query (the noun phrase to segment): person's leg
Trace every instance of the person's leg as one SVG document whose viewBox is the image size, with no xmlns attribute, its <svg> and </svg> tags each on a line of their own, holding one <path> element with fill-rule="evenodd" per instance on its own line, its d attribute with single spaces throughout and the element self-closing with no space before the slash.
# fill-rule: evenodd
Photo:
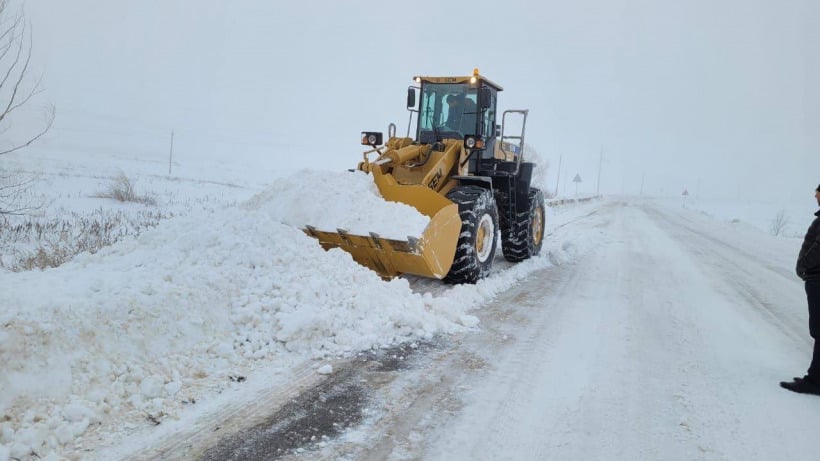
<svg viewBox="0 0 820 461">
<path fill-rule="evenodd" d="M 813 355 L 811 363 L 804 378 L 796 378 L 790 382 L 781 382 L 779 386 L 794 392 L 820 395 L 820 281 L 809 281 L 805 283 L 809 314 L 809 333 L 814 340 Z"/>
<path fill-rule="evenodd" d="M 820 384 L 820 281 L 808 281 L 805 285 L 807 296 L 809 315 L 809 331 L 811 336 L 814 340 L 813 358 L 806 374 L 815 382 Z"/>
<path fill-rule="evenodd" d="M 807 375 L 814 381 L 820 384 L 820 340 L 815 339 L 814 344 L 813 353 L 813 357 L 811 363 L 807 372 Z"/>
</svg>

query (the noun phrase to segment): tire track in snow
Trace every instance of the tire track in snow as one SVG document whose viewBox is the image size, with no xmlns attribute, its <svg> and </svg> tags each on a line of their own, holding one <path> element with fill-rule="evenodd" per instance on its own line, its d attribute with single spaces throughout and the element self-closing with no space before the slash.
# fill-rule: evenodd
<svg viewBox="0 0 820 461">
<path fill-rule="evenodd" d="M 758 316 L 742 315 L 745 300 L 712 279 L 717 276 L 705 270 L 699 256 L 641 209 L 624 204 L 601 208 L 600 228 L 603 245 L 575 263 L 537 274 L 550 277 L 526 281 L 493 304 L 510 303 L 508 318 L 498 318 L 498 330 L 521 328 L 504 348 L 483 348 L 494 370 L 478 377 L 463 393 L 464 408 L 457 417 L 437 428 L 421 453 L 411 459 L 673 459 L 771 459 L 779 455 L 807 456 L 802 447 L 810 446 L 812 421 L 819 419 L 776 387 L 776 366 L 782 363 L 786 349 L 760 350 L 754 346 L 784 335 Z M 536 298 L 534 303 L 516 303 L 516 297 L 526 291 Z M 779 442 L 787 438 L 799 440 L 795 446 L 785 447 Z M 530 313 L 529 324 L 509 320 Z M 494 325 L 493 318 L 481 317 L 482 326 Z"/>
</svg>

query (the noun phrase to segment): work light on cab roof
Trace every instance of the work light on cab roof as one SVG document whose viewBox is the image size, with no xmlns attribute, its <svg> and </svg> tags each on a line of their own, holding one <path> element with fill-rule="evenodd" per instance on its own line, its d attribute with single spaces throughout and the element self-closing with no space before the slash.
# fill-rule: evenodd
<svg viewBox="0 0 820 461">
<path fill-rule="evenodd" d="M 528 110 L 504 110 L 498 118 L 497 98 L 503 87 L 481 75 L 477 68 L 468 76 L 414 76 L 414 84 L 407 88 L 407 108 L 410 112 L 406 136 L 398 136 L 395 124 L 390 123 L 386 144 L 381 132 L 361 131 L 361 144 L 369 147 L 357 169 L 371 175 L 384 200 L 411 205 L 430 219 L 422 235 L 411 235 L 405 240 L 386 239 L 371 231 L 368 235 L 354 235 L 343 229 L 319 229 L 307 222 L 303 232 L 318 239 L 325 249 L 340 248 L 350 253 L 355 260 L 386 278 L 409 274 L 442 279 L 450 283 L 474 283 L 488 274 L 492 265 L 497 243 L 500 239 L 504 257 L 510 261 L 521 261 L 539 253 L 544 235 L 545 211 L 542 193 L 530 185 L 534 163 L 525 161 L 523 147 Z M 520 127 L 520 132 L 507 133 L 506 126 Z M 507 118 L 520 118 L 516 123 L 507 124 Z"/>
</svg>

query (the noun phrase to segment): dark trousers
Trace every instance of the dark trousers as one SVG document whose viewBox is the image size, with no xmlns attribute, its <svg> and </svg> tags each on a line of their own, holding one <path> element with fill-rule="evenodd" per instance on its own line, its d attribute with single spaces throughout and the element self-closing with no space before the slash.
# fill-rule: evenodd
<svg viewBox="0 0 820 461">
<path fill-rule="evenodd" d="M 805 288 L 808 302 L 809 318 L 809 329 L 811 337 L 815 339 L 814 343 L 813 358 L 807 373 L 814 381 L 820 383 L 820 280 L 812 280 L 805 283 Z"/>
</svg>

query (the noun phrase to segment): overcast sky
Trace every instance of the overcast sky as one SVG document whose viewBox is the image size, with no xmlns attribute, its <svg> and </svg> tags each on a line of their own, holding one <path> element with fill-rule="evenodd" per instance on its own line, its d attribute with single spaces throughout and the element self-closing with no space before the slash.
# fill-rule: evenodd
<svg viewBox="0 0 820 461">
<path fill-rule="evenodd" d="M 805 200 L 809 206 L 820 176 L 820 1 L 704 0 L 452 1 L 385 2 L 381 1 L 312 2 L 153 0 L 122 2 L 38 0 L 26 2 L 25 11 L 34 29 L 35 70 L 43 73 L 43 92 L 38 97 L 57 106 L 57 121 L 47 140 L 36 147 L 64 155 L 84 149 L 117 155 L 167 156 L 171 129 L 175 131 L 175 152 L 183 162 L 203 156 L 233 158 L 271 168 L 281 162 L 305 167 L 339 169 L 354 167 L 361 157 L 358 135 L 361 130 L 385 130 L 391 121 L 406 131 L 405 91 L 414 75 L 468 75 L 474 67 L 505 88 L 499 99 L 500 109 L 529 108 L 527 140 L 550 164 L 550 185 L 554 188 L 561 156 L 561 189 L 573 194 L 572 176 L 581 174 L 580 190 L 595 191 L 600 155 L 603 151 L 601 190 L 605 193 L 639 193 L 643 176 L 645 194 L 679 195 L 685 187 L 693 194 L 735 197 L 769 195 L 782 200 Z"/>
</svg>

